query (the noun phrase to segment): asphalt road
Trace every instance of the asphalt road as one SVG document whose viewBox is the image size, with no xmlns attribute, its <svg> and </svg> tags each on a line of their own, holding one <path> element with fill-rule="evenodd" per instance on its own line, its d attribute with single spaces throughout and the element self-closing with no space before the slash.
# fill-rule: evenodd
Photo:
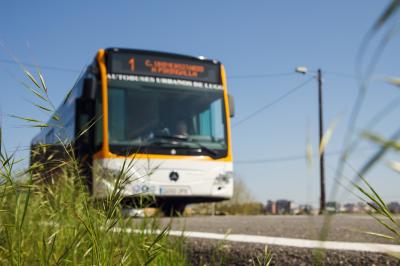
<svg viewBox="0 0 400 266">
<path fill-rule="evenodd" d="M 324 217 L 316 216 L 273 216 L 213 216 L 169 218 L 161 218 L 159 222 L 163 225 L 171 224 L 171 230 L 176 230 L 217 233 L 230 235 L 240 234 L 313 240 L 320 240 L 320 231 L 324 221 Z M 302 247 L 272 245 L 268 246 L 273 256 L 272 265 L 395 265 L 400 265 L 399 259 L 382 253 L 340 250 L 324 250 L 320 253 L 316 250 Z M 265 245 L 261 244 L 211 240 L 199 238 L 188 238 L 185 245 L 190 265 L 261 265 L 264 255 Z M 330 241 L 353 242 L 364 242 L 390 244 L 396 244 L 395 242 L 366 234 L 365 232 L 389 233 L 372 218 L 366 215 L 333 215 L 331 220 L 326 240 Z"/>
<path fill-rule="evenodd" d="M 272 265 L 358 265 L 376 265 L 399 265 L 399 260 L 393 257 L 384 254 L 376 253 L 347 251 L 325 250 L 319 253 L 315 250 L 303 248 L 276 246 L 267 246 L 272 255 Z M 264 249 L 264 245 L 229 242 L 223 244 L 213 241 L 192 239 L 186 241 L 186 246 L 189 261 L 189 265 L 253 265 L 265 265 Z"/>
<path fill-rule="evenodd" d="M 184 247 L 187 252 L 189 265 L 260 265 L 258 260 L 263 260 L 265 253 L 265 245 L 260 242 L 229 240 L 225 236 L 247 237 L 254 238 L 272 237 L 286 238 L 282 241 L 294 240 L 303 243 L 309 240 L 321 240 L 320 232 L 325 220 L 325 216 L 285 216 L 200 216 L 165 218 L 156 218 L 155 222 L 160 224 L 159 228 L 170 224 L 171 231 L 181 235 L 180 231 L 193 234 L 216 233 L 224 238 L 216 239 L 212 237 L 186 237 Z M 400 265 L 400 254 L 398 258 L 374 251 L 366 251 L 358 248 L 354 249 L 346 249 L 348 245 L 366 246 L 353 242 L 370 243 L 377 243 L 395 245 L 398 251 L 397 243 L 387 239 L 369 235 L 365 232 L 371 232 L 389 234 L 386 229 L 370 216 L 366 215 L 341 215 L 332 215 L 325 240 L 330 241 L 341 241 L 337 243 L 333 242 L 334 248 L 326 248 L 321 251 L 304 245 L 278 244 L 274 242 L 267 245 L 273 256 L 272 265 Z M 141 224 L 142 219 L 134 219 L 135 223 Z M 343 250 L 338 250 L 338 245 Z"/>
<path fill-rule="evenodd" d="M 320 240 L 320 232 L 324 222 L 324 216 L 275 216 L 270 215 L 266 216 L 205 216 L 172 218 L 160 218 L 161 224 L 165 225 L 171 222 L 172 230 L 178 230 L 207 232 L 227 234 L 243 234 L 304 239 L 315 240 Z M 337 241 L 360 242 L 366 242 L 396 244 L 395 242 L 382 238 L 369 235 L 365 232 L 388 233 L 388 231 L 379 224 L 371 217 L 367 215 L 333 215 L 331 219 L 326 240 Z"/>
</svg>

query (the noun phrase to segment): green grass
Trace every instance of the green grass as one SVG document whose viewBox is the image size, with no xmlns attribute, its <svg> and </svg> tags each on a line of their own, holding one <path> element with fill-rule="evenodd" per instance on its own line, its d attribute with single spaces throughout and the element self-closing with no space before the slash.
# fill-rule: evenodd
<svg viewBox="0 0 400 266">
<path fill-rule="evenodd" d="M 56 184 L 34 183 L 28 174 L 28 182 L 16 182 L 13 176 L 16 163 L 13 157 L 2 153 L 0 177 L 5 180 L 0 186 L 0 265 L 7 265 L 103 265 L 186 265 L 186 259 L 183 250 L 169 244 L 168 227 L 161 228 L 162 232 L 158 234 L 154 233 L 156 229 L 160 229 L 156 219 L 143 219 L 141 223 L 134 223 L 129 219 L 123 217 L 118 202 L 121 197 L 111 197 L 100 204 L 94 203 L 78 178 L 74 170 L 67 167 L 58 176 Z M 138 233 L 127 233 L 125 229 L 136 229 Z"/>
<path fill-rule="evenodd" d="M 7 154 L 3 148 L 0 154 L 0 265 L 186 265 L 187 260 L 181 243 L 184 239 L 176 238 L 171 240 L 168 235 L 169 227 L 160 228 L 157 219 L 143 219 L 138 223 L 133 223 L 130 219 L 123 216 L 121 211 L 122 191 L 125 185 L 129 180 L 129 170 L 135 160 L 127 161 L 115 179 L 114 188 L 105 200 L 95 201 L 89 194 L 76 159 L 68 144 L 60 142 L 64 148 L 67 158 L 60 160 L 51 155 L 47 159 L 49 165 L 43 163 L 36 163 L 27 170 L 22 172 L 15 170 L 22 161 L 16 159 L 15 154 Z M 52 120 L 59 121 L 58 115 L 54 113 L 55 107 L 49 100 L 47 88 L 41 73 L 37 73 L 39 83 L 29 71 L 23 68 L 25 75 L 33 85 L 23 84 L 34 96 L 40 103 L 32 105 L 52 116 Z M 19 116 L 13 116 L 33 127 L 47 127 L 52 125 L 31 117 Z M 45 179 L 49 166 L 59 169 L 52 179 Z"/>
</svg>

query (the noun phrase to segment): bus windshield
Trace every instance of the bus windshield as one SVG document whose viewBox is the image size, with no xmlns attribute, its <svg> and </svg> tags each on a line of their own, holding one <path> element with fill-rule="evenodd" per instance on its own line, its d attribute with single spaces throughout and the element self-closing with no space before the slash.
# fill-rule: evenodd
<svg viewBox="0 0 400 266">
<path fill-rule="evenodd" d="M 190 155 L 208 155 L 215 158 L 224 157 L 227 149 L 226 136 L 226 125 L 225 106 L 223 94 L 223 90 L 216 89 L 194 88 L 194 87 L 152 84 L 137 82 L 111 81 L 109 87 L 109 139 L 110 151 L 116 154 L 126 155 L 137 152 L 144 153 Z"/>
</svg>

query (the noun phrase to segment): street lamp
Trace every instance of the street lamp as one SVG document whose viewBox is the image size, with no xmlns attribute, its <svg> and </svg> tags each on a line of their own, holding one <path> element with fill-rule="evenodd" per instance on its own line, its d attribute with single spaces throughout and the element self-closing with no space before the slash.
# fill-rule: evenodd
<svg viewBox="0 0 400 266">
<path fill-rule="evenodd" d="M 303 66 L 300 66 L 296 68 L 295 71 L 296 72 L 304 75 L 307 74 L 308 70 L 307 68 Z"/>
<path fill-rule="evenodd" d="M 320 170 L 320 203 L 319 214 L 322 214 L 325 210 L 326 201 L 325 196 L 325 166 L 324 153 L 325 153 L 324 149 L 322 149 L 319 154 Z M 319 143 L 321 144 L 322 143 L 323 135 L 323 113 L 322 90 L 322 73 L 321 69 L 317 69 L 317 74 L 318 75 L 314 76 L 317 80 L 318 84 L 318 99 L 319 119 Z M 304 75 L 308 74 L 308 70 L 305 66 L 300 66 L 295 69 L 295 73 L 299 73 Z"/>
</svg>

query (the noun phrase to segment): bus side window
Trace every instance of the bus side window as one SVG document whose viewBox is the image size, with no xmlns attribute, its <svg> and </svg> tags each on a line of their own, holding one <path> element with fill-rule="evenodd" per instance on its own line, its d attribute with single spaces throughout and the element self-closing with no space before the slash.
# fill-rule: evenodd
<svg viewBox="0 0 400 266">
<path fill-rule="evenodd" d="M 103 141 L 103 116 L 101 91 L 101 87 L 99 86 L 98 85 L 95 107 L 95 122 L 94 129 L 95 127 L 94 139 L 94 143 L 95 151 L 101 150 L 101 146 Z"/>
<path fill-rule="evenodd" d="M 199 110 L 197 114 L 192 117 L 193 129 L 195 135 L 208 136 L 213 137 L 219 139 L 224 137 L 224 111 L 220 109 L 221 104 L 221 100 L 216 100 L 207 108 L 203 110 Z"/>
<path fill-rule="evenodd" d="M 125 139 L 125 126 L 126 122 L 125 111 L 125 99 L 126 97 L 125 90 L 121 89 L 114 89 L 109 91 L 109 105 L 112 109 L 112 112 L 109 111 L 109 125 L 110 139 L 116 141 Z"/>
<path fill-rule="evenodd" d="M 216 100 L 218 101 L 214 101 L 211 105 L 211 111 L 213 119 L 212 118 L 213 123 L 212 128 L 212 136 L 218 139 L 224 138 L 224 123 L 225 125 L 224 119 L 225 113 L 223 109 L 222 111 L 220 107 L 222 104 L 222 100 Z"/>
<path fill-rule="evenodd" d="M 204 135 L 207 136 L 211 135 L 212 129 L 211 120 L 212 122 L 211 115 L 211 111 L 208 109 L 199 114 L 200 132 L 199 131 L 200 135 Z"/>
</svg>

